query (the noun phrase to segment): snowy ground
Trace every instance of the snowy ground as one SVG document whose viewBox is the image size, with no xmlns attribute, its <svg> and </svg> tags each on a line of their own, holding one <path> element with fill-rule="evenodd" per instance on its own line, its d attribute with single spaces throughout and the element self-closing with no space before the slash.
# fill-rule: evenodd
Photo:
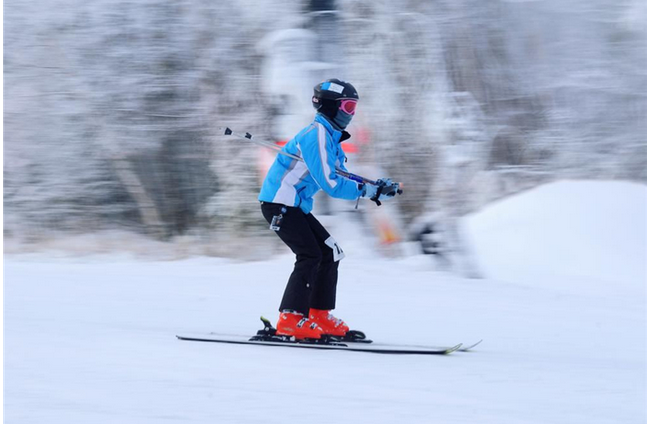
<svg viewBox="0 0 648 424">
<path fill-rule="evenodd" d="M 426 256 L 384 260 L 367 251 L 351 231 L 334 233 L 348 255 L 342 263 L 337 314 L 378 341 L 441 344 L 485 340 L 473 353 L 456 353 L 446 357 L 376 355 L 361 353 L 181 342 L 175 339 L 175 333 L 218 330 L 235 333 L 253 333 L 259 326 L 258 315 L 276 318 L 275 310 L 293 259 L 287 255 L 261 263 L 200 258 L 177 261 L 142 261 L 115 256 L 57 259 L 43 254 L 5 256 L 5 365 L 5 418 L 7 423 L 284 423 L 298 420 L 313 423 L 392 423 L 469 422 L 490 423 L 646 423 L 646 301 L 645 254 L 637 269 L 644 269 L 643 279 L 630 272 L 621 280 L 556 270 L 550 280 L 518 273 L 515 280 L 496 279 L 468 280 L 436 271 Z M 484 239 L 476 238 L 476 250 L 484 249 Z M 473 230 L 488 227 L 473 220 Z M 645 187 L 643 217 L 645 226 Z"/>
</svg>

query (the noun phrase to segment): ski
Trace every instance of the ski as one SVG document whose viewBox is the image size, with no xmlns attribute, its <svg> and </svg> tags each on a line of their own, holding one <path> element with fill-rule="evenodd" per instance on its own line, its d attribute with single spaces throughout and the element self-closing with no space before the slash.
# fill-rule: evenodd
<svg viewBox="0 0 648 424">
<path fill-rule="evenodd" d="M 456 351 L 458 352 L 469 352 L 483 341 L 483 339 L 471 344 L 467 345 L 463 343 L 461 347 Z M 413 347 L 430 348 L 437 349 L 441 349 L 444 347 L 435 346 L 413 345 L 408 345 Z M 400 346 L 396 344 L 383 343 L 375 343 L 372 345 L 377 346 Z M 369 341 L 367 342 L 371 343 L 373 342 Z M 359 341 L 362 342 L 364 341 Z"/>
<path fill-rule="evenodd" d="M 396 344 L 382 343 L 375 343 L 371 340 L 366 338 L 365 334 L 363 332 L 355 330 L 350 330 L 344 337 L 328 336 L 332 341 L 346 343 L 372 343 L 372 346 L 381 346 L 385 347 L 394 346 L 400 346 Z M 264 325 L 264 329 L 259 331 L 257 335 L 264 334 L 270 334 L 274 335 L 276 332 L 270 321 L 263 317 L 260 318 Z M 462 352 L 467 352 L 471 350 L 481 343 L 483 339 L 469 345 L 461 344 L 462 346 L 455 351 Z M 433 346 L 407 345 L 413 347 L 442 350 L 446 347 Z"/>
<path fill-rule="evenodd" d="M 272 336 L 272 338 L 260 338 L 234 335 L 216 334 L 207 334 L 203 335 L 177 335 L 178 340 L 188 341 L 207 342 L 231 344 L 270 346 L 291 347 L 327 350 L 343 350 L 355 352 L 359 352 L 391 354 L 447 355 L 461 348 L 461 344 L 450 347 L 441 347 L 431 348 L 423 346 L 407 346 L 403 345 L 379 346 L 375 346 L 370 343 L 342 342 L 334 341 L 326 338 L 322 340 L 303 340 L 297 341 L 290 337 L 278 336 Z"/>
<path fill-rule="evenodd" d="M 344 337 L 330 336 L 325 336 L 320 339 L 295 340 L 293 337 L 276 334 L 276 330 L 267 318 L 261 317 L 264 328 L 258 331 L 256 335 L 251 337 L 242 335 L 213 333 L 192 335 L 192 334 L 175 336 L 180 340 L 221 343 L 291 347 L 318 349 L 345 350 L 359 352 L 398 354 L 446 355 L 462 349 L 462 344 L 451 346 L 440 347 L 388 344 L 376 344 L 371 340 L 367 339 L 363 332 L 355 330 L 349 331 Z M 475 346 L 479 343 L 468 346 L 466 350 Z"/>
</svg>

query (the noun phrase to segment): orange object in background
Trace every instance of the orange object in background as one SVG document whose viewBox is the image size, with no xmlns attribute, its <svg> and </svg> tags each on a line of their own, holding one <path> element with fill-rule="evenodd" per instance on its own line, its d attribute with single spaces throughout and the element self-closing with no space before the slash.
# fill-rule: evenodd
<svg viewBox="0 0 648 424">
<path fill-rule="evenodd" d="M 392 222 L 386 219 L 382 219 L 380 216 L 377 220 L 377 224 L 379 236 L 380 243 L 387 245 L 395 243 L 401 241 L 397 231 Z"/>
</svg>

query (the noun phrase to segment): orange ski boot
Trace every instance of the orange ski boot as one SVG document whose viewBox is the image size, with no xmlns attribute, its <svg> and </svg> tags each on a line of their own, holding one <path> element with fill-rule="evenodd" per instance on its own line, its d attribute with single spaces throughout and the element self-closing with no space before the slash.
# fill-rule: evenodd
<svg viewBox="0 0 648 424">
<path fill-rule="evenodd" d="M 281 312 L 276 328 L 276 334 L 279 335 L 293 336 L 297 339 L 320 339 L 323 332 L 321 328 L 302 314 L 295 311 L 286 311 Z"/>
<path fill-rule="evenodd" d="M 310 308 L 309 319 L 323 329 L 323 334 L 342 337 L 346 335 L 349 330 L 349 327 L 342 320 L 335 317 L 331 314 L 329 310 L 322 310 Z"/>
</svg>

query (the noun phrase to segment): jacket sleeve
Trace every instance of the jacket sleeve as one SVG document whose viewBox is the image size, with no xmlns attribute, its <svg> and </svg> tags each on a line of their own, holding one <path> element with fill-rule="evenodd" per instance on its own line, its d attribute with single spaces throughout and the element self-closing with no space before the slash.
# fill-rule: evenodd
<svg viewBox="0 0 648 424">
<path fill-rule="evenodd" d="M 325 128 L 320 124 L 315 124 L 314 130 L 308 132 L 299 143 L 303 158 L 308 168 L 311 175 L 318 185 L 328 194 L 333 197 L 345 199 L 354 200 L 360 197 L 361 192 L 358 188 L 357 183 L 346 179 L 340 176 L 335 173 L 336 159 L 336 155 L 334 150 L 333 140 L 328 136 Z"/>
</svg>

